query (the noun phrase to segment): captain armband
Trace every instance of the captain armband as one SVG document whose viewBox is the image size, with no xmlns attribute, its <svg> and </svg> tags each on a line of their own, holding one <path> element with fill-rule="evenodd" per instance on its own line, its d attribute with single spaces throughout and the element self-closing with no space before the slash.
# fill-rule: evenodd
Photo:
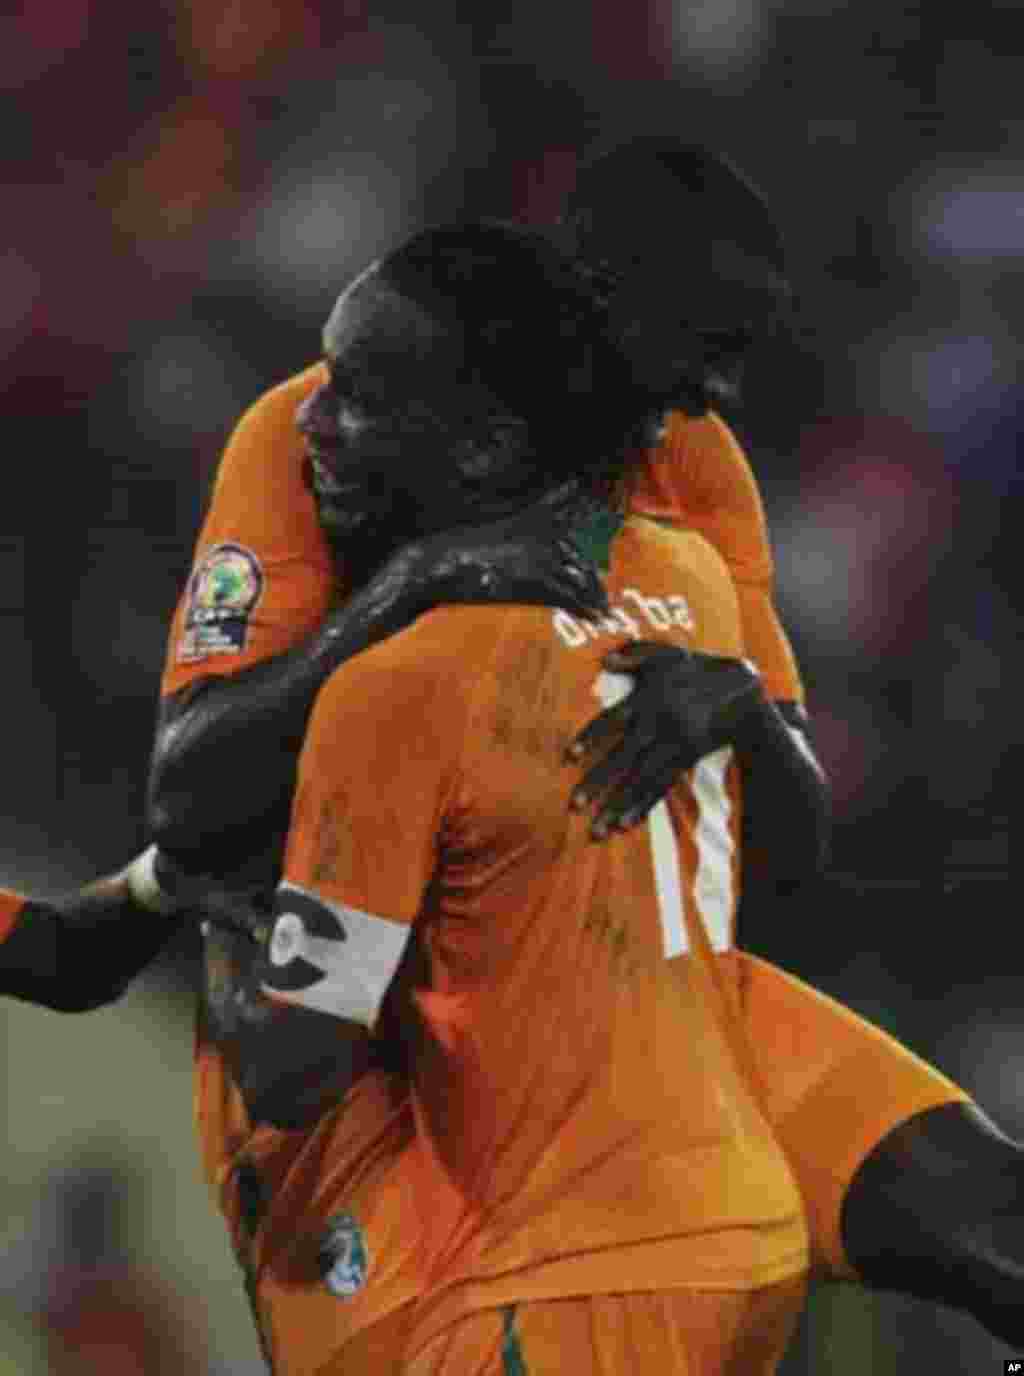
<svg viewBox="0 0 1024 1376">
<path fill-rule="evenodd" d="M 263 991 L 274 1000 L 314 1010 L 373 1029 L 385 994 L 404 955 L 411 929 L 408 924 L 382 918 L 339 903 L 332 903 L 296 885 L 284 882 L 277 891 L 262 984 Z"/>
</svg>

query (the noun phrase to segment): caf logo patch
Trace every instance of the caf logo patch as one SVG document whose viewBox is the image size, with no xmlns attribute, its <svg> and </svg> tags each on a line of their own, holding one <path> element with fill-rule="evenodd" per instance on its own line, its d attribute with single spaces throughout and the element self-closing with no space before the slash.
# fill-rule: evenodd
<svg viewBox="0 0 1024 1376">
<path fill-rule="evenodd" d="M 318 1265 L 325 1284 L 330 1292 L 340 1298 L 347 1298 L 358 1292 L 365 1283 L 369 1267 L 369 1253 L 364 1234 L 356 1219 L 351 1214 L 343 1213 L 329 1219 L 318 1248 Z"/>
<path fill-rule="evenodd" d="M 259 560 L 251 551 L 238 544 L 228 542 L 213 546 L 195 566 L 188 585 L 183 633 L 178 652 L 179 662 L 193 662 L 218 653 L 237 653 L 244 649 L 250 616 L 263 592 L 264 576 Z"/>
</svg>

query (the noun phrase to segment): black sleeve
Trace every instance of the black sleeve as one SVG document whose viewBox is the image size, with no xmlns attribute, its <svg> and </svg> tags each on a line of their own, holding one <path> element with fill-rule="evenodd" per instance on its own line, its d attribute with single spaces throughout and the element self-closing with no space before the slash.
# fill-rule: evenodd
<svg viewBox="0 0 1024 1376">
<path fill-rule="evenodd" d="M 82 1012 L 98 1008 L 119 998 L 129 983 L 159 952 L 178 929 L 182 918 L 141 910 L 119 889 L 95 887 L 54 903 L 26 901 L 11 932 L 0 946 L 0 993 L 64 1012 Z"/>
</svg>

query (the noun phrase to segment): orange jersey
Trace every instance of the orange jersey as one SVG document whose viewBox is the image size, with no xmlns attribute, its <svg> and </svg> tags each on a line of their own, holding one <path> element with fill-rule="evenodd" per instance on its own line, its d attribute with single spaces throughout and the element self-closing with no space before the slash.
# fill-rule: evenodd
<svg viewBox="0 0 1024 1376">
<path fill-rule="evenodd" d="M 730 951 L 720 958 L 725 978 L 738 1001 L 751 1053 L 751 1079 L 764 1109 L 801 1185 L 818 1269 L 836 1278 L 857 1279 L 856 1273 L 845 1254 L 840 1231 L 840 1215 L 847 1188 L 862 1161 L 896 1126 L 917 1114 L 946 1103 L 969 1102 L 969 1097 L 960 1087 L 893 1038 L 846 1007 L 771 964 L 746 952 Z"/>
<path fill-rule="evenodd" d="M 172 624 L 162 692 L 172 694 L 198 677 L 229 674 L 289 649 L 317 628 L 329 604 L 342 593 L 311 497 L 302 481 L 303 444 L 294 424 L 297 405 L 327 379 L 323 364 L 315 364 L 267 393 L 243 416 L 226 449 L 197 545 L 192 573 Z M 634 511 L 701 532 L 728 562 L 739 595 L 744 654 L 758 665 L 770 697 L 801 701 L 804 694 L 793 656 L 772 604 L 772 564 L 762 503 L 750 465 L 728 427 L 714 415 L 696 421 L 676 412 L 669 419 L 663 445 L 650 453 L 640 473 L 632 503 Z"/>
<path fill-rule="evenodd" d="M 719 984 L 712 948 L 728 947 L 736 892 L 739 801 L 730 750 L 701 762 L 645 826 L 598 845 L 589 840 L 587 819 L 568 812 L 564 748 L 598 705 L 622 688 L 600 665 L 606 650 L 635 632 L 725 656 L 742 651 L 736 599 L 724 564 L 704 540 L 633 517 L 614 543 L 607 584 L 614 615 L 592 632 L 566 613 L 534 608 L 443 608 L 340 668 L 319 696 L 302 753 L 284 885 L 338 911 L 371 915 L 415 927 L 430 970 L 414 997 L 421 1025 L 412 1088 L 417 1133 L 411 1192 L 422 1217 L 424 1284 L 471 1308 L 518 1299 L 704 1284 L 744 1289 L 797 1274 L 807 1261 L 800 1197 L 782 1154 L 746 1083 L 737 1022 Z"/>
<path fill-rule="evenodd" d="M 23 896 L 5 889 L 0 889 L 0 943 L 6 938 L 16 923 L 25 901 Z"/>
<path fill-rule="evenodd" d="M 768 695 L 775 700 L 803 702 L 804 693 L 796 661 L 773 604 L 774 569 L 765 514 L 756 478 L 742 449 L 727 425 L 714 412 L 696 420 L 676 411 L 668 417 L 662 444 L 650 452 L 640 469 L 632 499 L 633 510 L 702 534 L 726 561 L 737 591 L 745 654 L 759 667 Z"/>
<path fill-rule="evenodd" d="M 322 365 L 315 365 L 263 395 L 242 418 L 229 441 L 213 487 L 209 508 L 198 538 L 192 571 L 172 622 L 162 688 L 163 694 L 175 693 L 199 677 L 231 674 L 292 648 L 319 626 L 336 591 L 336 571 L 317 519 L 315 505 L 302 480 L 304 447 L 295 425 L 295 411 L 302 400 L 327 377 Z"/>
<path fill-rule="evenodd" d="M 748 1376 L 775 1376 L 803 1307 L 805 1284 L 802 1276 L 752 1292 L 686 1290 L 598 1295 L 514 1305 L 475 1313 L 424 1341 L 415 1328 L 406 1340 L 402 1376 L 510 1376 L 514 1373 L 571 1373 L 577 1376 L 702 1374 L 733 1372 Z M 374 1352 L 353 1349 L 319 1376 L 362 1376 L 396 1369 L 383 1363 L 373 1365 Z"/>
</svg>

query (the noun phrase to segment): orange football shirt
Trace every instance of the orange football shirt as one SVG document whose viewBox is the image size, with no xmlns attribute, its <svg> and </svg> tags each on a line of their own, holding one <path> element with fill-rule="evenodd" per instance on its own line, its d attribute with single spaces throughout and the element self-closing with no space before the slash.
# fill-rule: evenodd
<svg viewBox="0 0 1024 1376">
<path fill-rule="evenodd" d="M 746 656 L 759 667 L 767 694 L 775 700 L 803 702 L 804 690 L 793 652 L 775 610 L 773 600 L 774 566 L 762 498 L 750 464 L 730 428 L 714 413 L 695 419 L 676 411 L 668 417 L 662 444 L 649 453 L 639 472 L 632 499 L 633 510 L 702 534 L 726 561 L 736 587 Z"/>
<path fill-rule="evenodd" d="M 25 901 L 23 897 L 15 892 L 0 888 L 0 943 L 6 938 L 16 923 Z"/>
<path fill-rule="evenodd" d="M 894 1038 L 834 1000 L 751 953 L 734 950 L 721 956 L 723 975 L 738 1000 L 751 1054 L 751 1081 L 800 1184 L 813 1244 L 815 1269 L 833 1277 L 856 1280 L 858 1275 L 846 1256 L 840 1232 L 841 1210 L 848 1186 L 863 1160 L 896 1126 L 919 1113 L 947 1103 L 971 1101 L 965 1091 Z"/>
<path fill-rule="evenodd" d="M 164 695 L 179 691 L 198 678 L 231 674 L 291 649 L 318 628 L 336 592 L 336 571 L 319 525 L 313 500 L 302 480 L 304 445 L 294 423 L 297 406 L 327 375 L 318 363 L 266 393 L 245 413 L 232 434 L 220 464 L 197 543 L 191 573 L 172 622 L 161 690 Z"/>
<path fill-rule="evenodd" d="M 808 1258 L 802 1206 L 788 1166 L 748 1087 L 739 1025 L 719 983 L 712 947 L 729 946 L 736 888 L 739 806 L 729 749 L 701 762 L 645 826 L 597 845 L 589 839 L 587 818 L 568 812 L 564 748 L 596 708 L 622 687 L 600 668 L 606 650 L 636 634 L 731 656 L 742 649 L 735 595 L 724 562 L 703 540 L 633 517 L 614 542 L 607 583 L 614 614 L 592 631 L 566 613 L 534 608 L 443 608 L 340 668 L 317 699 L 300 762 L 284 882 L 314 898 L 415 926 L 430 974 L 413 995 L 421 1023 L 412 1086 L 417 1141 L 409 1167 L 422 1244 L 425 1287 L 469 1308 L 558 1295 L 708 1285 L 745 1289 L 800 1273 Z"/>
</svg>

